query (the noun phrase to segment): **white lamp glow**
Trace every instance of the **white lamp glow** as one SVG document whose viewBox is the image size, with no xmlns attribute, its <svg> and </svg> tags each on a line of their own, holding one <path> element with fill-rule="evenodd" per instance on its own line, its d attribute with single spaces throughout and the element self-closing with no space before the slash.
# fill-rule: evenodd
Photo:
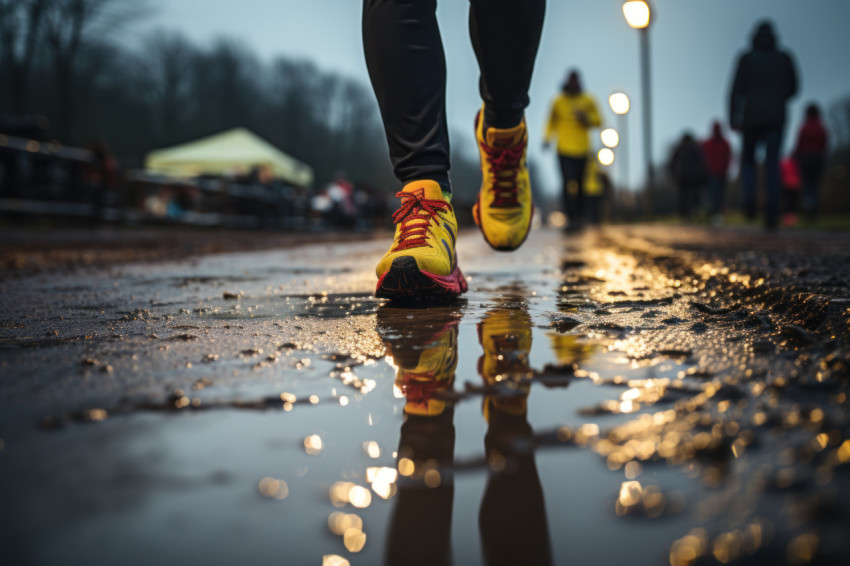
<svg viewBox="0 0 850 566">
<path fill-rule="evenodd" d="M 615 148 L 619 143 L 619 134 L 615 129 L 611 128 L 607 128 L 600 133 L 601 140 L 606 147 L 611 148 Z"/>
<path fill-rule="evenodd" d="M 624 3 L 623 8 L 623 12 L 629 26 L 635 29 L 643 29 L 649 26 L 651 17 L 648 3 L 643 0 L 631 0 Z"/>
</svg>

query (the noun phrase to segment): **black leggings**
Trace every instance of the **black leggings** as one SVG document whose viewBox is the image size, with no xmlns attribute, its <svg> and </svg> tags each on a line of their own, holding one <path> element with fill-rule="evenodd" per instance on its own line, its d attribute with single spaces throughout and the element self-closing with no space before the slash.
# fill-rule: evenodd
<svg viewBox="0 0 850 566">
<path fill-rule="evenodd" d="M 562 177 L 562 183 L 564 210 L 570 221 L 570 226 L 575 226 L 583 224 L 585 220 L 585 198 L 584 183 L 587 164 L 587 157 L 577 158 L 559 154 L 558 159 Z M 576 195 L 571 195 L 569 191 L 571 181 L 576 184 Z"/>
<path fill-rule="evenodd" d="M 437 180 L 445 191 L 449 191 L 450 150 L 445 108 L 446 65 L 436 17 L 436 0 L 364 0 L 363 19 L 363 39 L 367 66 L 381 112 L 395 175 L 403 183 L 420 179 Z M 500 128 L 513 127 L 519 123 L 528 104 L 528 90 L 543 23 L 545 0 L 470 0 L 469 29 L 480 70 L 479 89 L 485 105 L 485 125 Z"/>
</svg>

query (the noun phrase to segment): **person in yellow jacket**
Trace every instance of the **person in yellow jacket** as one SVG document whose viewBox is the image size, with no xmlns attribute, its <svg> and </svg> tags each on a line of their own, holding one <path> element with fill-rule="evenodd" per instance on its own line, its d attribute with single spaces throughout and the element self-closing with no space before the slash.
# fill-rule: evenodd
<svg viewBox="0 0 850 566">
<path fill-rule="evenodd" d="M 547 148 L 554 138 L 557 142 L 557 152 L 563 183 L 564 208 L 569 220 L 568 228 L 580 227 L 585 219 L 585 174 L 590 148 L 590 130 L 601 125 L 601 118 L 594 98 L 583 91 L 578 71 L 571 71 L 559 94 L 552 103 L 543 146 Z"/>
</svg>

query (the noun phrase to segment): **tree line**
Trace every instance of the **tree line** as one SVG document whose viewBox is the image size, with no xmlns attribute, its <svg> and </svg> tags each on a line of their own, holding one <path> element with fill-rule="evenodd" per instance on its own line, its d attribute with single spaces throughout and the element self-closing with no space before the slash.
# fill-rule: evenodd
<svg viewBox="0 0 850 566">
<path fill-rule="evenodd" d="M 266 63 L 239 40 L 223 37 L 201 46 L 179 32 L 163 30 L 150 33 L 136 49 L 119 42 L 120 35 L 150 12 L 146 3 L 117 0 L 0 0 L 0 115 L 45 115 L 50 121 L 49 135 L 67 144 L 81 145 L 93 141 L 106 141 L 124 167 L 140 167 L 147 151 L 196 139 L 238 126 L 247 127 L 285 152 L 313 166 L 317 185 L 343 172 L 351 179 L 389 190 L 399 186 L 392 176 L 379 112 L 370 87 L 361 81 L 320 69 L 310 60 L 279 56 Z M 459 154 L 455 160 L 455 172 L 463 178 L 478 174 L 477 164 Z"/>
</svg>

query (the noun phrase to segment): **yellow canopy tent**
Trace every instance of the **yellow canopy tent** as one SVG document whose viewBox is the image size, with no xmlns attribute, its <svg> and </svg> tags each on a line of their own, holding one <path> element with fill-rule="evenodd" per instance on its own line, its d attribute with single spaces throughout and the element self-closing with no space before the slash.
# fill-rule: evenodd
<svg viewBox="0 0 850 566">
<path fill-rule="evenodd" d="M 243 128 L 235 128 L 218 134 L 180 145 L 151 151 L 147 156 L 145 166 L 148 173 L 160 174 L 180 178 L 187 178 L 204 174 L 223 175 L 237 172 L 246 173 L 256 166 L 263 165 L 268 166 L 276 178 L 301 186 L 309 186 L 314 178 L 312 168 L 279 150 L 247 129 Z"/>
</svg>

